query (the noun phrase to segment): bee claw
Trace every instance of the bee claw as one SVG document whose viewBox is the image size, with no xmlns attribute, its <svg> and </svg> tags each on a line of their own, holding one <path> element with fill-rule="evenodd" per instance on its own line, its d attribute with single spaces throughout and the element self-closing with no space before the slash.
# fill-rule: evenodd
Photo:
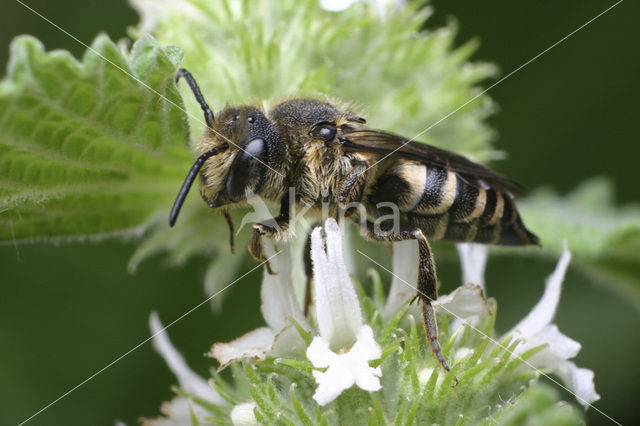
<svg viewBox="0 0 640 426">
<path fill-rule="evenodd" d="M 277 271 L 274 271 L 271 267 L 270 263 L 267 259 L 264 264 L 266 269 L 268 273 L 268 274 L 272 275 L 276 275 L 277 273 Z"/>
</svg>

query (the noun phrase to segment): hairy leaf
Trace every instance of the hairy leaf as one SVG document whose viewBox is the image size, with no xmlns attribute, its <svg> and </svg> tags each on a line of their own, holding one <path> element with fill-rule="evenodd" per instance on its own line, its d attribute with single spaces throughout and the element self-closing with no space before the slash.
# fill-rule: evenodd
<svg viewBox="0 0 640 426">
<path fill-rule="evenodd" d="M 162 48 L 149 36 L 142 37 L 134 46 L 129 57 L 105 36 L 98 36 L 80 63 L 65 51 L 45 52 L 39 40 L 26 36 L 13 40 L 7 78 L 0 85 L 0 240 L 19 240 L 50 237 L 74 237 L 105 234 L 141 227 L 161 206 L 166 210 L 190 159 L 185 143 L 190 137 L 181 99 L 172 80 L 181 55 L 177 48 Z"/>
</svg>

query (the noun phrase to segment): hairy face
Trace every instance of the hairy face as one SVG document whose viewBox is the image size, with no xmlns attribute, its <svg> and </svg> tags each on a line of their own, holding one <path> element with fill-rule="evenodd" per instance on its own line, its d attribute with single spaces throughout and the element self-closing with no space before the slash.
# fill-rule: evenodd
<svg viewBox="0 0 640 426">
<path fill-rule="evenodd" d="M 264 183 L 267 169 L 275 167 L 282 160 L 284 149 L 279 132 L 274 124 L 258 108 L 246 106 L 237 108 L 226 108 L 217 115 L 214 129 L 206 132 L 198 145 L 198 151 L 203 152 L 225 143 L 229 144 L 229 149 L 209 159 L 202 168 L 201 177 L 202 181 L 201 194 L 211 207 L 217 207 L 246 200 L 249 196 L 259 193 Z"/>
</svg>

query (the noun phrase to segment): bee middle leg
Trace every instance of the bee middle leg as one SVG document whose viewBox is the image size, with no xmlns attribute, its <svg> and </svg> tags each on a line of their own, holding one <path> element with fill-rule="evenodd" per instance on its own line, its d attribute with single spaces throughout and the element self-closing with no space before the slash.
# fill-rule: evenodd
<svg viewBox="0 0 640 426">
<path fill-rule="evenodd" d="M 369 237 L 377 241 L 394 242 L 412 239 L 418 241 L 419 249 L 419 260 L 418 286 L 416 298 L 418 299 L 422 315 L 423 323 L 428 341 L 432 351 L 441 365 L 446 371 L 450 371 L 450 368 L 444 357 L 438 338 L 438 330 L 435 312 L 431 303 L 437 299 L 437 279 L 434 260 L 428 241 L 420 229 L 401 225 L 397 232 L 384 230 L 376 230 L 374 225 L 370 222 L 367 222 L 367 232 Z M 455 384 L 459 381 L 454 377 Z"/>
</svg>

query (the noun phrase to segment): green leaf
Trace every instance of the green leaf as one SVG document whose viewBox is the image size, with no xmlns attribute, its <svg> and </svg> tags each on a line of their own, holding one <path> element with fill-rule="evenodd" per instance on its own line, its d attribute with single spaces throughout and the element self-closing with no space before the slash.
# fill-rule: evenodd
<svg viewBox="0 0 640 426">
<path fill-rule="evenodd" d="M 300 402 L 296 394 L 295 390 L 295 386 L 292 386 L 290 391 L 291 399 L 292 404 L 297 415 L 297 419 L 302 425 L 309 426 L 313 425 L 313 422 L 309 416 Z"/>
<path fill-rule="evenodd" d="M 149 36 L 142 37 L 134 46 L 130 55 L 125 55 L 106 35 L 100 35 L 80 63 L 65 51 L 45 52 L 39 40 L 28 36 L 16 38 L 12 44 L 7 76 L 0 84 L 0 240 L 19 240 L 49 237 L 77 237 L 112 233 L 141 227 L 160 208 L 168 209 L 190 157 L 185 146 L 189 133 L 181 99 L 173 80 L 181 55 L 177 48 L 162 48 Z M 171 106 L 142 82 L 178 106 Z"/>
</svg>

